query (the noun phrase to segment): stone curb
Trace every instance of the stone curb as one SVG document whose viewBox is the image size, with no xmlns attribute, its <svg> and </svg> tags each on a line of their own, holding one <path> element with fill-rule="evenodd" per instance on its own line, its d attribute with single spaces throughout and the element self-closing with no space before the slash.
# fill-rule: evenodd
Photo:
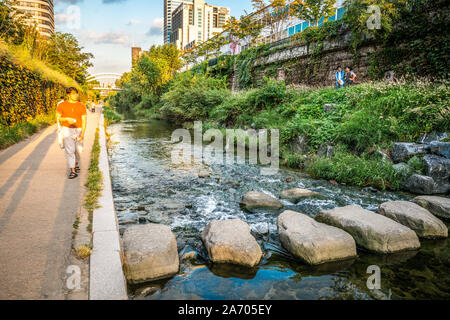
<svg viewBox="0 0 450 320">
<path fill-rule="evenodd" d="M 102 195 L 99 199 L 99 204 L 101 208 L 95 210 L 93 214 L 93 250 L 90 259 L 90 273 L 89 300 L 128 300 L 126 282 L 122 267 L 122 254 L 117 216 L 115 211 L 111 183 L 108 158 L 106 146 L 106 138 L 104 124 L 104 117 L 102 113 L 99 122 L 99 140 L 100 146 L 99 167 L 102 173 L 103 179 L 103 188 Z"/>
</svg>

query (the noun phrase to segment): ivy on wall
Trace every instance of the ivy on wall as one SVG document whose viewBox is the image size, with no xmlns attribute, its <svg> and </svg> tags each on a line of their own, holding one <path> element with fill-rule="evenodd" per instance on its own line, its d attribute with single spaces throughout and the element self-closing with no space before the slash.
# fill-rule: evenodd
<svg viewBox="0 0 450 320">
<path fill-rule="evenodd" d="M 449 1 L 445 0 L 411 0 L 406 4 L 395 6 L 395 16 L 390 21 L 389 27 L 385 26 L 382 32 L 368 33 L 357 28 L 361 23 L 361 6 L 377 1 L 351 0 L 343 19 L 326 23 L 320 27 L 316 26 L 309 27 L 304 31 L 294 35 L 279 45 L 273 46 L 267 44 L 245 50 L 236 56 L 227 56 L 215 67 L 208 69 L 206 63 L 196 67 L 197 71 L 204 72 L 210 70 L 208 74 L 215 77 L 226 77 L 229 83 L 234 72 L 236 71 L 240 89 L 256 88 L 263 77 L 277 77 L 279 67 L 284 69 L 287 80 L 309 85 L 319 85 L 330 81 L 327 76 L 341 62 L 342 58 L 324 50 L 324 42 L 336 40 L 346 45 L 341 50 L 346 64 L 363 68 L 359 78 L 377 80 L 383 77 L 386 71 L 394 70 L 397 76 L 443 79 L 448 77 L 448 70 L 450 35 L 447 31 L 450 27 Z M 270 64 L 260 63 L 255 67 L 256 62 L 280 51 L 288 50 L 300 46 L 307 46 L 309 54 L 306 58 L 275 62 Z M 368 53 L 362 58 L 360 53 L 366 49 L 378 48 L 374 53 Z"/>
<path fill-rule="evenodd" d="M 399 20 L 401 23 L 396 24 L 390 34 L 382 43 L 379 50 L 371 56 L 371 62 L 369 66 L 369 71 L 372 78 L 376 79 L 382 77 L 386 71 L 394 71 L 397 76 L 406 76 L 410 74 L 433 79 L 441 78 L 448 78 L 449 74 L 449 69 L 450 35 L 448 31 L 450 27 L 450 5 L 448 1 L 444 0 L 414 0 L 409 8 L 402 10 Z"/>
<path fill-rule="evenodd" d="M 11 61 L 6 57 L 2 57 L 0 61 L 0 125 L 6 126 L 10 126 L 23 121 L 29 120 L 40 114 L 46 114 L 53 110 L 56 106 L 56 104 L 64 94 L 64 86 L 42 79 L 41 76 Z"/>
</svg>

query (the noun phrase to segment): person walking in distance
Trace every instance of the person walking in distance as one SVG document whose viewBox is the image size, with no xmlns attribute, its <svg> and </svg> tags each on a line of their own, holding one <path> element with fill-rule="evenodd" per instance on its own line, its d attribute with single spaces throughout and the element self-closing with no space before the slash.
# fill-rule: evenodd
<svg viewBox="0 0 450 320">
<path fill-rule="evenodd" d="M 65 154 L 67 160 L 68 166 L 70 169 L 69 179 L 77 178 L 80 171 L 80 155 L 82 151 L 84 138 L 87 124 L 87 113 L 86 108 L 79 100 L 78 89 L 71 87 L 66 90 L 68 99 L 57 106 L 56 113 L 57 121 L 61 124 L 63 133 L 63 139 Z"/>
</svg>

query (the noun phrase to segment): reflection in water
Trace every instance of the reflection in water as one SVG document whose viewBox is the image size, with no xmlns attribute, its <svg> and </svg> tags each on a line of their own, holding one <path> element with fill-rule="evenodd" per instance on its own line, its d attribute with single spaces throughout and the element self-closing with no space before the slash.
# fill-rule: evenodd
<svg viewBox="0 0 450 320">
<path fill-rule="evenodd" d="M 449 240 L 424 240 L 420 250 L 391 255 L 376 255 L 359 250 L 357 259 L 326 264 L 314 267 L 308 266 L 294 258 L 282 248 L 277 235 L 276 220 L 278 213 L 262 212 L 247 214 L 239 208 L 239 201 L 246 192 L 254 190 L 264 192 L 277 197 L 282 190 L 296 187 L 305 188 L 322 193 L 323 198 L 307 198 L 296 204 L 283 200 L 284 207 L 314 217 L 320 210 L 353 204 L 359 205 L 368 210 L 376 210 L 381 202 L 397 200 L 410 200 L 411 196 L 403 193 L 373 192 L 354 187 L 336 186 L 325 181 L 312 179 L 300 172 L 282 169 L 275 175 L 262 177 L 258 166 L 245 164 L 211 165 L 212 177 L 200 180 L 196 175 L 200 168 L 196 166 L 176 166 L 171 163 L 171 149 L 170 136 L 175 128 L 168 123 L 160 121 L 127 121 L 110 126 L 113 141 L 119 142 L 110 151 L 112 184 L 121 233 L 131 224 L 159 223 L 169 225 L 176 235 L 180 257 L 190 256 L 181 261 L 180 273 L 172 279 L 129 287 L 130 297 L 137 299 L 379 299 L 391 290 L 393 299 L 450 299 L 450 283 L 448 272 L 450 266 Z M 200 238 L 201 231 L 213 219 L 239 218 L 247 223 L 265 253 L 261 262 L 254 270 L 236 266 L 211 264 Z M 366 272 L 369 265 L 378 265 L 381 269 L 382 291 L 376 292 L 367 289 L 366 282 L 369 276 Z"/>
</svg>

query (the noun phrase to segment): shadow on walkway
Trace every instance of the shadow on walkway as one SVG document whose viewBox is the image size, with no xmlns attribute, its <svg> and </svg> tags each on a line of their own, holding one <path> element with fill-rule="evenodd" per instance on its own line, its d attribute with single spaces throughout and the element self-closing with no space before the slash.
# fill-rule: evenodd
<svg viewBox="0 0 450 320">
<path fill-rule="evenodd" d="M 7 148 L 3 150 L 0 149 L 0 165 L 1 165 L 16 154 L 23 150 L 26 147 L 31 143 L 36 140 L 39 139 L 40 136 L 45 133 L 45 129 L 42 129 L 42 131 L 37 133 L 34 135 Z"/>
<path fill-rule="evenodd" d="M 0 201 L 4 197 L 6 193 L 16 182 L 21 176 L 22 178 L 19 185 L 10 200 L 10 204 L 0 218 L 0 235 L 12 216 L 20 202 L 26 193 L 30 182 L 46 156 L 49 149 L 55 141 L 55 134 L 56 130 L 52 130 L 35 148 L 22 163 L 21 165 L 0 188 Z"/>
<path fill-rule="evenodd" d="M 81 208 L 80 197 L 73 197 L 74 194 L 80 194 L 81 179 L 69 180 L 67 178 L 64 184 L 64 189 L 60 203 L 58 207 L 58 212 L 52 229 L 50 242 L 53 248 L 47 252 L 47 256 L 45 268 L 44 279 L 42 282 L 41 295 L 43 299 L 57 299 L 63 295 L 64 282 L 67 277 L 64 268 L 70 264 L 70 249 L 68 252 L 67 248 L 71 248 L 72 244 L 71 237 L 66 236 L 72 233 L 73 229 L 72 225 L 67 224 L 68 217 L 72 217 L 74 222 L 76 213 L 72 208 Z M 65 256 L 61 256 L 61 252 L 66 252 Z"/>
</svg>

